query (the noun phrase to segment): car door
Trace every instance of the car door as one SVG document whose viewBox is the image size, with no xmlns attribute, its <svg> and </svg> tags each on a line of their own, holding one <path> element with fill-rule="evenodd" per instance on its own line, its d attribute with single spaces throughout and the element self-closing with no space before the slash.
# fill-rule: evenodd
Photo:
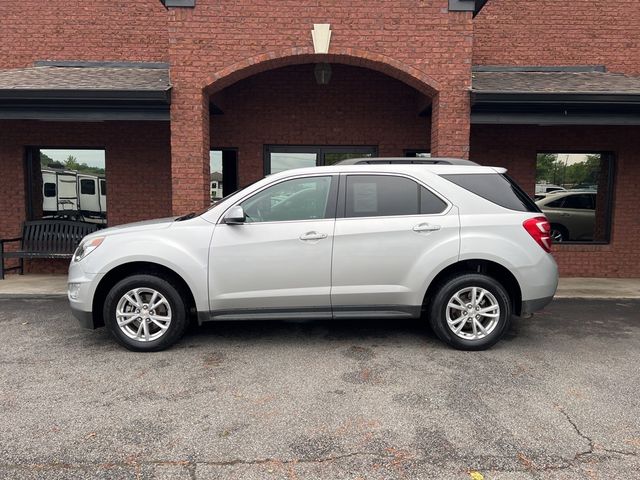
<svg viewBox="0 0 640 480">
<path fill-rule="evenodd" d="M 417 316 L 420 312 L 426 279 L 438 266 L 450 259 L 456 259 L 459 253 L 459 217 L 456 208 L 414 179 L 403 176 L 388 174 L 348 174 L 341 177 L 339 206 L 335 229 L 332 265 L 332 287 L 331 296 L 334 318 L 347 318 L 357 316 Z"/>
<path fill-rule="evenodd" d="M 543 207 L 543 211 L 553 225 L 558 225 L 565 229 L 567 238 L 563 239 L 572 241 L 589 240 L 593 239 L 595 226 L 595 194 L 589 193 L 570 193 L 548 203 Z"/>
<path fill-rule="evenodd" d="M 331 253 L 335 216 L 338 177 L 329 175 L 314 175 L 286 179 L 270 185 L 236 204 L 244 207 L 246 222 L 239 224 L 219 223 L 215 228 L 210 248 L 209 273 L 210 306 L 213 318 L 223 319 L 242 318 L 280 318 L 293 315 L 297 318 L 330 318 Z"/>
</svg>

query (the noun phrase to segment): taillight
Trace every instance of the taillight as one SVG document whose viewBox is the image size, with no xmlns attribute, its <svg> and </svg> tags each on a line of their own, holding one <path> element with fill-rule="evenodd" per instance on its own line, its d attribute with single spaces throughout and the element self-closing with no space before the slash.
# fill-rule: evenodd
<svg viewBox="0 0 640 480">
<path fill-rule="evenodd" d="M 531 218 L 523 222 L 523 226 L 535 241 L 547 252 L 551 252 L 551 240 L 550 231 L 551 229 L 550 224 L 544 215 L 537 217 Z"/>
</svg>

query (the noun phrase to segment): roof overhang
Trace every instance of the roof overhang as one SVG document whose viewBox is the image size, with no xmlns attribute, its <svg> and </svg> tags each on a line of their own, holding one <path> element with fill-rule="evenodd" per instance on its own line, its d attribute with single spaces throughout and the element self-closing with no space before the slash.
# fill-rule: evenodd
<svg viewBox="0 0 640 480">
<path fill-rule="evenodd" d="M 523 124 L 546 125 L 640 125 L 640 78 L 607 73 L 600 67 L 589 69 L 585 67 L 541 67 L 537 70 L 532 67 L 517 67 L 510 69 L 475 68 L 473 87 L 471 91 L 471 123 L 476 124 Z"/>
<path fill-rule="evenodd" d="M 104 62 L 63 62 L 59 64 L 38 62 L 35 67 L 10 70 L 0 70 L 0 119 L 14 119 L 56 121 L 85 121 L 140 120 L 168 121 L 170 117 L 171 89 L 167 65 L 161 64 L 128 64 Z"/>
</svg>

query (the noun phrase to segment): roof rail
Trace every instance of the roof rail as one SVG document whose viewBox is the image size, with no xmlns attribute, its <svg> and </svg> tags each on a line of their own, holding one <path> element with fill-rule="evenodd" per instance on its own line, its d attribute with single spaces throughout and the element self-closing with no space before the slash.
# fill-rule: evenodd
<svg viewBox="0 0 640 480">
<path fill-rule="evenodd" d="M 336 163 L 336 165 L 340 165 L 381 164 L 414 164 L 437 165 L 479 165 L 472 161 L 463 159 L 451 158 L 421 157 L 365 157 L 363 158 L 353 158 L 344 160 Z"/>
</svg>

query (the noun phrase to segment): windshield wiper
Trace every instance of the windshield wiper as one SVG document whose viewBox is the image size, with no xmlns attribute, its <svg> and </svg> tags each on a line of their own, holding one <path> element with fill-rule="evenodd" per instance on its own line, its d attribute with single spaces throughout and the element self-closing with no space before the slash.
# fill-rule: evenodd
<svg viewBox="0 0 640 480">
<path fill-rule="evenodd" d="M 196 215 L 196 213 L 195 212 L 191 212 L 189 213 L 184 215 L 176 218 L 175 221 L 182 221 L 190 219 L 195 217 Z"/>
</svg>

